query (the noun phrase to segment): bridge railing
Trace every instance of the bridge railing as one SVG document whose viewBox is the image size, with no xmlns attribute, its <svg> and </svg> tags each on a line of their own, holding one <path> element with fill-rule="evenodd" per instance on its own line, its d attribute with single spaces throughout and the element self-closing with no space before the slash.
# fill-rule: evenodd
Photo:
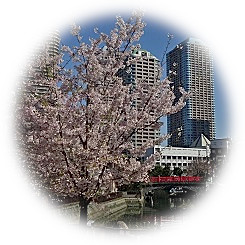
<svg viewBox="0 0 245 245">
<path fill-rule="evenodd" d="M 179 176 L 181 177 L 177 176 L 159 176 L 155 177 L 150 177 L 150 182 L 153 183 L 170 182 L 199 182 L 203 179 L 201 177 L 197 176 Z"/>
</svg>

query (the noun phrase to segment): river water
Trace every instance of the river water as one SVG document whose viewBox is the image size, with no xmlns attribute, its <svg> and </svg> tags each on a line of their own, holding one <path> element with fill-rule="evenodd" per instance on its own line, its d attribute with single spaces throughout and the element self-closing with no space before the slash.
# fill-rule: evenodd
<svg viewBox="0 0 245 245">
<path fill-rule="evenodd" d="M 117 213 L 114 217 L 107 220 L 101 220 L 95 224 L 107 228 L 119 228 L 118 221 L 123 221 L 129 229 L 139 229 L 162 228 L 174 224 L 182 224 L 184 218 L 187 211 L 191 209 L 196 195 L 191 195 L 179 197 L 170 197 L 166 191 L 161 189 L 154 190 L 153 196 L 151 201 L 146 201 L 143 208 L 128 208 Z"/>
</svg>

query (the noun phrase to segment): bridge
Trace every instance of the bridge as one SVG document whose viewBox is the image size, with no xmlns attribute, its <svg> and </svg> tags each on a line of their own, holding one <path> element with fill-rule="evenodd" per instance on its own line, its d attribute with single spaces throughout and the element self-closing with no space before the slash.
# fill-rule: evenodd
<svg viewBox="0 0 245 245">
<path fill-rule="evenodd" d="M 201 177 L 197 176 L 182 176 L 178 177 L 178 176 L 160 176 L 156 177 L 150 177 L 150 182 L 144 186 L 144 193 L 146 193 L 155 189 L 161 189 L 168 190 L 173 187 L 181 186 L 185 188 L 186 189 L 197 192 L 202 189 L 206 187 L 206 183 Z"/>
<path fill-rule="evenodd" d="M 156 177 L 150 177 L 150 183 L 154 184 L 157 183 L 186 183 L 190 184 L 203 183 L 203 179 L 201 177 L 197 176 L 158 176 Z"/>
</svg>

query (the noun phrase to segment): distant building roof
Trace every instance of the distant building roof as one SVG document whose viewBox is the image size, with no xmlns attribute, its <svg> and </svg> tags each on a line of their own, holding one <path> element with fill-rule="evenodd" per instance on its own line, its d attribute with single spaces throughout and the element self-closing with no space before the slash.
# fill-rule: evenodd
<svg viewBox="0 0 245 245">
<path fill-rule="evenodd" d="M 190 147 L 200 148 L 204 148 L 205 146 L 205 148 L 211 144 L 210 140 L 204 135 L 203 134 L 199 134 L 201 135 L 192 143 Z"/>
<path fill-rule="evenodd" d="M 158 60 L 157 58 L 148 51 L 143 49 L 136 49 L 132 51 L 132 56 L 135 57 L 143 57 L 152 58 L 156 60 Z"/>
<path fill-rule="evenodd" d="M 226 148 L 226 149 L 230 148 L 232 142 L 231 138 L 224 138 L 220 139 L 216 139 L 212 141 L 211 142 L 211 148 Z"/>
</svg>

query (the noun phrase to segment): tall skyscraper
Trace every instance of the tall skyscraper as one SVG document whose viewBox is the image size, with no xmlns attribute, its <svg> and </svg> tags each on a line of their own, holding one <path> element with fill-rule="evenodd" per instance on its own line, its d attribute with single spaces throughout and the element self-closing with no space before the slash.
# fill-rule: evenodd
<svg viewBox="0 0 245 245">
<path fill-rule="evenodd" d="M 36 54 L 34 54 L 33 60 L 37 59 L 38 55 L 38 54 L 47 52 L 48 57 L 54 57 L 59 54 L 60 50 L 60 35 L 58 31 L 55 32 L 49 35 L 49 37 L 45 42 L 43 46 L 44 47 L 39 48 Z M 39 96 L 44 94 L 48 92 L 49 88 L 48 79 L 51 75 L 50 67 L 47 66 L 44 70 L 39 67 L 34 67 L 32 68 L 37 72 L 41 72 L 45 73 L 45 77 L 46 77 L 45 81 L 41 82 L 36 82 L 32 75 L 29 76 L 25 79 L 28 79 L 31 83 L 32 84 L 31 88 L 31 92 Z"/>
<path fill-rule="evenodd" d="M 160 79 L 159 76 L 159 69 L 160 63 L 158 59 L 149 52 L 145 50 L 139 49 L 141 50 L 136 50 L 132 53 L 130 58 L 136 58 L 136 60 L 125 70 L 119 72 L 119 74 L 123 79 L 125 83 L 137 83 L 137 79 L 142 80 L 146 83 L 150 85 L 154 85 L 153 84 Z M 155 139 L 159 138 L 160 134 L 160 130 L 156 130 L 151 127 L 146 125 L 145 129 L 140 129 L 138 132 L 133 135 L 132 139 L 136 147 L 140 147 L 142 145 L 149 139 Z M 136 100 L 135 103 L 136 108 L 137 108 L 139 100 Z M 125 71 L 130 69 L 130 72 Z"/>
<path fill-rule="evenodd" d="M 216 130 L 215 125 L 214 84 L 213 59 L 209 49 L 201 40 L 193 38 L 188 38 L 188 39 L 180 43 L 171 51 L 167 55 L 167 73 L 174 86 L 174 91 L 177 96 L 176 100 L 179 98 L 180 94 L 178 90 L 179 87 L 183 87 L 187 91 L 193 91 L 193 94 L 187 102 L 185 107 L 178 113 L 168 116 L 167 121 L 167 132 L 173 136 L 168 140 L 168 144 L 172 146 L 189 147 L 192 143 L 200 134 L 204 134 L 209 140 L 215 139 Z"/>
</svg>

